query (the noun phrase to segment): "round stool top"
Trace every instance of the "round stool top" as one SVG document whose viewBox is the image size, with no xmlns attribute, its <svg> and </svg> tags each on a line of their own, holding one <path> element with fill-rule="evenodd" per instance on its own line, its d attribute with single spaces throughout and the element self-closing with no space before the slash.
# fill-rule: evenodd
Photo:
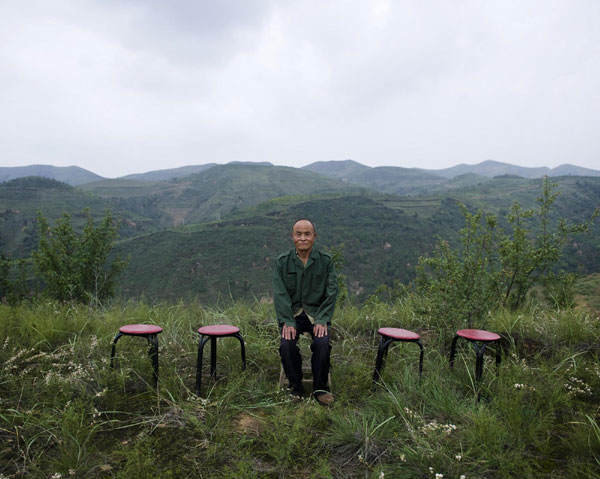
<svg viewBox="0 0 600 479">
<path fill-rule="evenodd" d="M 121 333 L 126 334 L 137 335 L 156 334 L 161 333 L 163 329 L 159 326 L 147 324 L 132 324 L 123 326 L 119 329 Z"/>
<path fill-rule="evenodd" d="M 389 337 L 397 340 L 414 341 L 420 339 L 419 334 L 411 331 L 399 328 L 384 327 L 379 329 L 378 332 L 380 335 Z"/>
<path fill-rule="evenodd" d="M 198 331 L 201 335 L 218 336 L 223 336 L 235 334 L 241 330 L 238 327 L 226 324 L 218 324 L 216 325 L 210 325 L 201 327 Z"/>
<path fill-rule="evenodd" d="M 500 339 L 499 335 L 495 333 L 483 330 L 473 329 L 463 329 L 456 332 L 457 335 L 462 337 L 466 339 L 478 341 L 495 341 Z"/>
</svg>

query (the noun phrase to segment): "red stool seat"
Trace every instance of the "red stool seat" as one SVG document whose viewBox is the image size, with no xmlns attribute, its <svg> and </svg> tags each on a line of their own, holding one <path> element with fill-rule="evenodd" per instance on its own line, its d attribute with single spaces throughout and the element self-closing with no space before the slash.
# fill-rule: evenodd
<svg viewBox="0 0 600 479">
<path fill-rule="evenodd" d="M 206 326 L 199 328 L 198 332 L 202 335 L 215 336 L 222 336 L 233 335 L 239 333 L 240 329 L 235 326 L 224 324 L 220 324 L 218 325 L 212 325 Z"/>
<path fill-rule="evenodd" d="M 383 336 L 387 336 L 397 340 L 408 341 L 415 341 L 421 338 L 417 333 L 405 329 L 385 327 L 378 330 L 378 334 Z"/>
<path fill-rule="evenodd" d="M 424 349 L 420 339 L 420 335 L 412 331 L 399 328 L 383 327 L 378 330 L 378 334 L 381 335 L 373 377 L 373 381 L 375 382 L 381 378 L 381 371 L 384 366 L 390 344 L 395 341 L 408 342 L 414 342 L 420 347 L 419 368 L 419 378 L 422 374 L 422 369 Z"/>
<path fill-rule="evenodd" d="M 155 325 L 143 324 L 129 324 L 131 325 L 122 326 L 119 330 L 122 334 L 137 335 L 157 334 L 164 330 L 160 327 Z"/>
<path fill-rule="evenodd" d="M 495 333 L 483 330 L 473 329 L 463 329 L 456 332 L 457 335 L 469 340 L 476 341 L 496 341 L 500 339 L 499 335 Z"/>
<path fill-rule="evenodd" d="M 216 340 L 222 337 L 235 337 L 240 342 L 242 365 L 242 371 L 246 369 L 246 362 L 244 341 L 240 333 L 240 329 L 235 326 L 227 324 L 218 324 L 200 327 L 198 331 L 200 338 L 198 346 L 197 366 L 196 377 L 196 394 L 200 397 L 201 387 L 203 350 L 206 343 L 210 340 L 211 344 L 211 354 L 210 369 L 211 377 L 215 377 L 216 371 L 217 345 Z"/>
</svg>

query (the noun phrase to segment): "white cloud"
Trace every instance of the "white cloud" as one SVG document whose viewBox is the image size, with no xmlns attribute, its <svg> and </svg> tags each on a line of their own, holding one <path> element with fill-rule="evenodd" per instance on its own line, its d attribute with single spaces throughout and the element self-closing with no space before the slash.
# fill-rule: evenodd
<svg viewBox="0 0 600 479">
<path fill-rule="evenodd" d="M 489 158 L 529 166 L 553 166 L 567 162 L 598 169 L 600 148 L 594 131 L 599 119 L 600 4 L 594 0 L 476 1 L 309 0 L 305 1 L 120 1 L 26 0 L 0 3 L 0 139 L 3 166 L 43 163 L 59 165 L 76 164 L 108 177 L 191 164 L 245 160 L 300 166 L 316 161 L 352 158 L 365 164 L 441 168 L 461 162 L 475 163 Z"/>
</svg>

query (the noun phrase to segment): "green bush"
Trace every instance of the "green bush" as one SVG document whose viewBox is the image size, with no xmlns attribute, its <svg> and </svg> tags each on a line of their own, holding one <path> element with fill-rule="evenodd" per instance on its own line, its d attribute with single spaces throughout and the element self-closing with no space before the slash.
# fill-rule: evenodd
<svg viewBox="0 0 600 479">
<path fill-rule="evenodd" d="M 109 260 L 113 242 L 117 235 L 117 230 L 109 211 L 97 227 L 89 211 L 85 211 L 86 223 L 81 234 L 76 233 L 72 227 L 70 215 L 65 213 L 52 230 L 47 221 L 40 213 L 38 219 L 40 232 L 38 249 L 32 254 L 36 269 L 45 282 L 47 295 L 59 301 L 70 301 L 97 304 L 113 296 L 115 276 L 126 267 L 127 262 L 118 257 Z"/>
</svg>

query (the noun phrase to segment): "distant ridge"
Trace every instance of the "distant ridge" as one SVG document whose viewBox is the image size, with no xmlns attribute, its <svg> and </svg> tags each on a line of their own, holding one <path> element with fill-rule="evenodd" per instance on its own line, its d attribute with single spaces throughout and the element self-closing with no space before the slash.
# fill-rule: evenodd
<svg viewBox="0 0 600 479">
<path fill-rule="evenodd" d="M 488 160 L 474 165 L 460 164 L 449 168 L 436 170 L 424 170 L 441 176 L 447 178 L 453 178 L 459 175 L 469 173 L 473 173 L 490 178 L 495 176 L 506 175 L 515 175 L 531 179 L 546 176 L 600 176 L 600 171 L 580 167 L 568 164 L 564 164 L 554 168 L 542 167 L 523 167 L 506 163 L 490 160 Z"/>
<path fill-rule="evenodd" d="M 385 167 L 369 167 L 352 160 L 317 162 L 302 167 L 307 170 L 349 181 L 355 181 L 358 177 L 363 176 L 371 169 L 371 176 L 374 169 L 396 176 L 402 172 L 415 177 L 415 172 L 419 171 L 442 178 L 449 179 L 468 174 L 473 174 L 482 177 L 492 178 L 496 176 L 507 175 L 514 175 L 529 179 L 540 178 L 544 176 L 600 176 L 600 171 L 568 164 L 564 164 L 554 168 L 544 167 L 525 167 L 491 160 L 487 160 L 474 165 L 460 164 L 449 168 L 441 169 L 406 168 L 393 166 Z"/>
<path fill-rule="evenodd" d="M 198 165 L 192 165 L 169 169 L 155 170 L 144 173 L 132 174 L 121 177 L 118 179 L 125 180 L 138 180 L 151 182 L 172 180 L 174 178 L 179 178 L 195 174 L 200 173 L 216 165 L 216 163 L 208 163 L 210 164 Z"/>
<path fill-rule="evenodd" d="M 349 160 L 337 161 L 323 161 L 312 163 L 306 166 L 302 167 L 302 169 L 310 171 L 332 177 L 344 180 L 348 180 L 372 168 L 361 164 L 355 161 L 347 159 Z"/>
<path fill-rule="evenodd" d="M 308 171 L 361 186 L 395 194 L 421 194 L 435 186 L 441 189 L 453 188 L 457 185 L 446 182 L 460 176 L 462 185 L 473 184 L 496 176 L 514 175 L 529 179 L 540 178 L 544 176 L 600 176 L 600 171 L 568 164 L 564 164 L 554 168 L 543 167 L 531 168 L 490 160 L 473 165 L 461 164 L 448 168 L 438 170 L 392 166 L 371 167 L 349 159 L 341 161 L 319 161 L 300 168 L 293 169 Z M 58 180 L 73 186 L 79 186 L 108 179 L 77 166 L 57 167 L 50 165 L 31 165 L 20 167 L 0 167 L 0 183 L 21 177 L 36 176 Z M 131 180 L 151 183 L 171 180 L 203 173 L 216 166 L 224 166 L 213 163 L 208 163 L 201 165 L 191 165 L 169 169 L 156 170 L 123 176 L 117 180 Z M 227 165 L 256 165 L 277 168 L 271 162 L 256 162 L 234 161 Z"/>
<path fill-rule="evenodd" d="M 95 181 L 102 180 L 103 177 L 82 168 L 76 166 L 62 167 L 57 167 L 49 165 L 30 165 L 21 167 L 0 167 L 0 182 L 4 182 L 18 178 L 32 176 L 48 178 L 60 181 L 68 184 L 72 186 L 76 186 Z"/>
</svg>

